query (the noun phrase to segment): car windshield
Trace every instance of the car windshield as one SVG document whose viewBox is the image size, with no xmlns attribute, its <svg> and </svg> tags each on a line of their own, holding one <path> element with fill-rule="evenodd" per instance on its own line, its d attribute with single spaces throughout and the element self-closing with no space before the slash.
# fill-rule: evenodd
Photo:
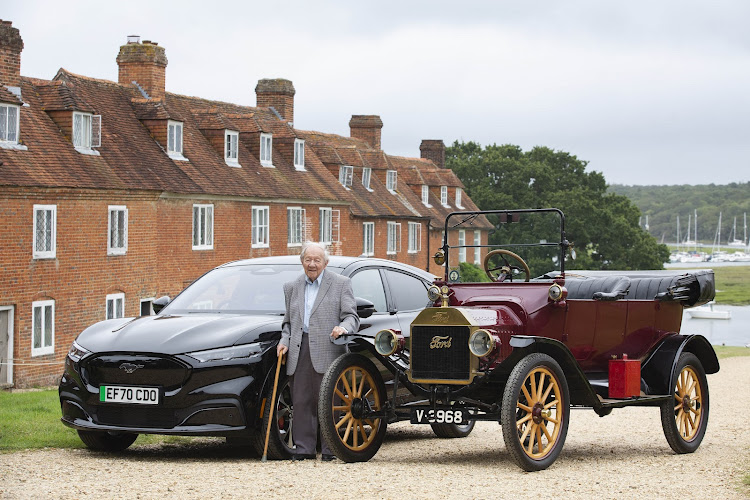
<svg viewBox="0 0 750 500">
<path fill-rule="evenodd" d="M 248 265 L 224 267 L 210 271 L 187 288 L 172 301 L 163 312 L 167 314 L 206 313 L 252 313 L 283 314 L 285 310 L 283 284 L 302 275 L 302 268 L 300 264 L 266 264 L 264 265 Z M 329 267 L 325 271 L 340 272 L 340 270 Z"/>
<path fill-rule="evenodd" d="M 480 214 L 496 227 L 486 243 L 476 240 L 474 227 L 477 222 L 476 212 L 458 213 L 452 214 L 446 222 L 449 230 L 458 232 L 457 245 L 455 240 L 451 240 L 449 251 L 450 261 L 463 263 L 458 269 L 452 265 L 449 269 L 449 281 L 473 282 L 489 280 L 484 270 L 485 256 L 488 252 L 504 250 L 513 254 L 504 254 L 493 253 L 487 263 L 490 270 L 501 268 L 508 265 L 520 269 L 524 267 L 513 255 L 517 255 L 528 265 L 530 278 L 544 279 L 559 274 L 561 270 L 561 212 L 551 209 L 534 210 L 487 211 Z M 514 270 L 515 280 L 523 279 L 526 275 L 518 270 Z"/>
</svg>

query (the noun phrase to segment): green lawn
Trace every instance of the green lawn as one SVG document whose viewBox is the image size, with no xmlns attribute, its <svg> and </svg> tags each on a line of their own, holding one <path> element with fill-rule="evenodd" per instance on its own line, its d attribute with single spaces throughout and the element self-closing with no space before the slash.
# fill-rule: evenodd
<svg viewBox="0 0 750 500">
<path fill-rule="evenodd" d="M 750 305 L 750 266 L 728 266 L 714 268 L 717 292 L 716 295 L 716 302 L 729 305 Z"/>
</svg>

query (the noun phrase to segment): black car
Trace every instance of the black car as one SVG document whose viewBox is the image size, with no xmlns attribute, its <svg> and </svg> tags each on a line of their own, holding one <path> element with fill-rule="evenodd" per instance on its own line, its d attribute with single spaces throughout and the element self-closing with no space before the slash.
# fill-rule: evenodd
<svg viewBox="0 0 750 500">
<path fill-rule="evenodd" d="M 276 364 L 276 346 L 279 339 L 284 307 L 283 283 L 294 279 L 303 272 L 297 255 L 244 260 L 219 266 L 202 276 L 171 301 L 165 296 L 153 303 L 158 315 L 102 321 L 84 330 L 74 342 L 68 354 L 59 389 L 63 423 L 75 429 L 88 448 L 117 452 L 130 446 L 140 434 L 205 435 L 250 440 L 262 453 Z M 410 323 L 427 304 L 427 290 L 434 276 L 417 268 L 392 261 L 368 258 L 331 257 L 327 271 L 351 277 L 361 323 L 360 334 L 373 335 L 384 328 L 408 332 Z M 277 424 L 273 426 L 268 453 L 269 458 L 288 458 L 291 454 L 292 404 L 287 380 L 282 371 L 276 400 Z"/>
</svg>

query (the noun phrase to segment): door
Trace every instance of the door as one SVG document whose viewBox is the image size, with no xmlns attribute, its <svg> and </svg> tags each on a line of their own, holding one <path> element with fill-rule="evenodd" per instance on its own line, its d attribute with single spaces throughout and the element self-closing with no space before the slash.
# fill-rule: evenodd
<svg viewBox="0 0 750 500">
<path fill-rule="evenodd" d="M 13 307 L 0 307 L 0 385 L 8 384 L 12 384 L 13 378 L 12 368 L 13 348 Z"/>
</svg>

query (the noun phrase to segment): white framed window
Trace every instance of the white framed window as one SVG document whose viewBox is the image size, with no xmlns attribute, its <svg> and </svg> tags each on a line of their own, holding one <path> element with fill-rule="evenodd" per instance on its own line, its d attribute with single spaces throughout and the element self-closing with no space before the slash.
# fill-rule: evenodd
<svg viewBox="0 0 750 500">
<path fill-rule="evenodd" d="M 387 170 L 386 187 L 389 191 L 394 192 L 397 188 L 397 170 Z"/>
<path fill-rule="evenodd" d="M 320 208 L 319 212 L 320 220 L 319 237 L 320 243 L 329 244 L 334 240 L 332 240 L 333 232 L 333 212 L 331 208 Z"/>
<path fill-rule="evenodd" d="M 400 248 L 401 224 L 399 223 L 389 221 L 387 224 L 387 254 L 392 255 L 396 254 L 400 252 Z"/>
<path fill-rule="evenodd" d="M 301 139 L 295 139 L 294 144 L 294 165 L 295 169 L 300 170 L 305 170 L 305 141 Z"/>
<path fill-rule="evenodd" d="M 122 255 L 126 253 L 128 241 L 128 209 L 124 206 L 116 206 L 110 205 L 108 208 L 108 244 L 107 251 L 108 255 Z"/>
<path fill-rule="evenodd" d="M 225 130 L 224 153 L 225 163 L 230 166 L 239 167 L 240 165 L 238 161 L 238 151 L 239 133 L 235 131 Z"/>
<path fill-rule="evenodd" d="M 351 166 L 341 165 L 339 171 L 339 181 L 343 186 L 347 188 L 351 188 L 353 179 L 353 167 Z"/>
<path fill-rule="evenodd" d="M 193 204 L 193 250 L 206 250 L 213 249 L 213 232 L 214 206 L 211 204 Z"/>
<path fill-rule="evenodd" d="M 372 191 L 371 187 L 370 189 L 371 173 L 372 171 L 370 167 L 364 167 L 362 173 L 362 184 L 368 191 Z"/>
<path fill-rule="evenodd" d="M 421 188 L 421 199 L 422 203 L 426 206 L 429 206 L 429 186 L 427 185 L 422 185 Z"/>
<path fill-rule="evenodd" d="M 455 197 L 455 204 L 457 208 L 461 209 L 465 208 L 462 205 L 462 188 L 458 187 L 456 188 Z"/>
<path fill-rule="evenodd" d="M 106 319 L 118 319 L 124 317 L 125 303 L 124 305 L 125 297 L 124 293 L 117 293 L 113 294 L 108 294 L 106 297 Z"/>
<path fill-rule="evenodd" d="M 148 298 L 140 299 L 140 316 L 147 316 L 154 315 L 153 305 L 154 297 L 150 297 Z"/>
<path fill-rule="evenodd" d="M 93 115 L 89 113 L 73 112 L 73 119 L 72 139 L 74 147 L 80 152 L 84 153 L 97 154 L 91 150 L 92 147 L 99 147 L 101 144 L 101 115 Z"/>
<path fill-rule="evenodd" d="M 268 206 L 254 206 L 252 209 L 252 248 L 267 248 L 269 245 L 269 215 L 270 211 Z"/>
<path fill-rule="evenodd" d="M 416 253 L 421 251 L 421 223 L 409 222 L 408 225 L 408 253 Z"/>
<path fill-rule="evenodd" d="M 260 159 L 261 165 L 268 167 L 273 167 L 272 158 L 272 134 L 261 133 L 260 138 Z"/>
<path fill-rule="evenodd" d="M 34 210 L 33 229 L 34 233 L 33 252 L 33 258 L 37 259 L 56 258 L 56 205 L 34 205 Z"/>
<path fill-rule="evenodd" d="M 466 241 L 465 234 L 465 230 L 462 229 L 458 231 L 458 246 L 459 262 L 466 262 L 466 246 L 465 248 Z"/>
<path fill-rule="evenodd" d="M 447 186 L 441 186 L 441 204 L 444 206 L 448 207 L 448 190 Z"/>
<path fill-rule="evenodd" d="M 185 161 L 187 160 L 183 155 L 183 123 L 175 121 L 169 120 L 168 125 L 167 152 L 170 157 L 174 159 Z"/>
<path fill-rule="evenodd" d="M 475 247 L 474 264 L 481 265 L 481 248 L 479 247 L 481 244 L 481 232 L 475 229 L 474 234 L 474 243 Z"/>
<path fill-rule="evenodd" d="M 36 356 L 54 353 L 54 324 L 55 304 L 54 300 L 46 300 L 42 301 L 36 301 L 32 302 L 32 343 L 31 356 Z"/>
<path fill-rule="evenodd" d="M 369 257 L 374 256 L 374 222 L 363 222 L 363 256 Z"/>
<path fill-rule="evenodd" d="M 300 246 L 305 238 L 305 231 L 306 211 L 304 208 L 296 207 L 288 207 L 288 246 Z"/>
<path fill-rule="evenodd" d="M 0 142 L 5 142 L 17 144 L 19 136 L 19 106 L 15 105 L 0 103 Z"/>
</svg>

